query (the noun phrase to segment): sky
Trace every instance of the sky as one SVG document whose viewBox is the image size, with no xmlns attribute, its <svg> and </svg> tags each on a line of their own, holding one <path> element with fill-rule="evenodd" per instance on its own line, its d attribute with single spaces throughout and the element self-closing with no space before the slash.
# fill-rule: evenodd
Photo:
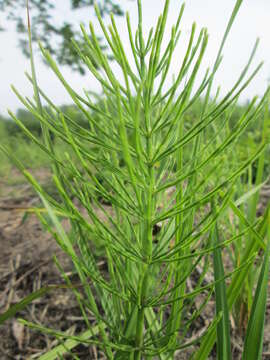
<svg viewBox="0 0 270 360">
<path fill-rule="evenodd" d="M 245 91 L 241 98 L 242 102 L 256 95 L 262 96 L 270 80 L 270 43 L 269 34 L 270 0 L 244 0 L 223 52 L 224 58 L 216 77 L 214 85 L 221 85 L 221 95 L 223 95 L 230 89 L 245 66 L 257 37 L 261 38 L 260 43 L 252 68 L 254 69 L 259 62 L 264 61 L 264 66 L 260 72 Z M 196 22 L 198 34 L 201 27 L 207 27 L 209 35 L 208 47 L 204 58 L 202 71 L 213 64 L 228 21 L 236 0 L 187 0 L 181 28 L 182 32 L 179 45 L 173 57 L 172 68 L 169 76 L 170 80 L 181 65 L 192 23 Z M 12 83 L 25 96 L 33 96 L 33 91 L 23 72 L 30 71 L 29 60 L 24 57 L 18 47 L 18 36 L 12 25 L 8 25 L 7 31 L 0 33 L 0 42 L 2 50 L 0 54 L 0 113 L 6 116 L 8 108 L 14 111 L 22 106 L 10 87 Z M 52 72 L 41 60 L 41 55 L 36 51 L 35 57 L 37 76 L 39 85 L 56 104 L 68 104 L 72 102 L 59 81 Z M 71 13 L 68 0 L 57 1 L 56 20 L 71 19 L 75 26 L 79 28 L 80 22 L 87 24 L 89 20 L 93 21 L 98 35 L 100 32 L 92 10 L 81 10 Z M 99 91 L 98 85 L 89 72 L 83 77 L 76 73 L 72 73 L 68 67 L 60 67 L 63 74 L 71 86 L 81 94 L 84 88 L 94 91 Z M 163 8 L 164 0 L 142 0 L 143 10 L 144 32 L 149 31 L 150 27 L 156 24 L 157 19 Z M 165 41 L 169 39 L 170 27 L 175 23 L 180 8 L 183 2 L 182 0 L 171 0 L 170 4 Z M 137 21 L 136 1 L 125 0 L 121 2 L 124 9 L 129 11 L 133 30 L 135 29 Z M 131 57 L 128 41 L 125 18 L 117 18 L 116 21 L 119 32 L 127 49 L 127 57 Z M 112 64 L 113 70 L 118 74 L 119 70 L 116 65 Z M 109 23 L 108 17 L 105 23 Z"/>
</svg>

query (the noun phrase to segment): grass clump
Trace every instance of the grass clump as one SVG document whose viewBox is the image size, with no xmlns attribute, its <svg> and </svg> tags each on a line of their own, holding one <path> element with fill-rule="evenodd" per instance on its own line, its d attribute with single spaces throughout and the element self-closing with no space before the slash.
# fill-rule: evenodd
<svg viewBox="0 0 270 360">
<path fill-rule="evenodd" d="M 229 313 L 242 291 L 242 285 L 252 269 L 258 250 L 266 251 L 261 269 L 246 335 L 244 358 L 249 360 L 249 348 L 258 349 L 257 353 L 252 353 L 252 360 L 260 359 L 266 297 L 269 255 L 267 227 L 269 208 L 259 220 L 254 214 L 254 203 L 251 217 L 247 217 L 242 207 L 258 192 L 262 176 L 258 177 L 257 186 L 244 194 L 239 185 L 242 175 L 257 159 L 263 168 L 266 143 L 264 136 L 258 147 L 242 160 L 234 158 L 234 146 L 247 128 L 264 111 L 269 89 L 261 99 L 254 98 L 239 118 L 229 127 L 232 114 L 238 98 L 260 69 L 261 63 L 248 75 L 250 66 L 258 44 L 256 44 L 246 65 L 230 91 L 222 98 L 210 99 L 213 79 L 221 63 L 221 56 L 225 42 L 242 1 L 236 2 L 213 67 L 206 71 L 201 82 L 195 87 L 208 41 L 207 29 L 202 29 L 198 34 L 194 23 L 179 71 L 169 87 L 166 83 L 172 58 L 181 34 L 180 27 L 184 6 L 180 10 L 176 24 L 172 27 L 169 41 L 163 49 L 163 40 L 170 0 L 165 0 L 163 12 L 156 25 L 145 38 L 143 33 L 141 0 L 138 0 L 138 25 L 135 36 L 132 32 L 128 13 L 126 19 L 134 64 L 129 63 L 113 15 L 109 28 L 105 27 L 96 5 L 96 13 L 102 30 L 113 55 L 123 74 L 123 82 L 119 82 L 99 44 L 92 24 L 86 29 L 81 27 L 85 42 L 84 52 L 73 42 L 78 55 L 102 86 L 104 98 L 101 104 L 94 104 L 86 93 L 84 98 L 70 87 L 49 53 L 40 45 L 44 57 L 69 94 L 77 108 L 88 121 L 88 127 L 82 127 L 53 103 L 38 86 L 32 57 L 32 76 L 28 76 L 34 87 L 34 101 L 26 100 L 14 89 L 24 105 L 42 125 L 43 142 L 35 136 L 11 113 L 12 117 L 34 143 L 40 147 L 52 163 L 54 182 L 62 201 L 56 200 L 45 191 L 15 158 L 9 153 L 10 157 L 27 177 L 41 197 L 44 208 L 35 210 L 47 229 L 52 233 L 59 245 L 71 258 L 85 294 L 80 294 L 63 273 L 65 279 L 77 298 L 87 330 L 82 334 L 71 336 L 56 330 L 25 322 L 29 326 L 55 336 L 65 342 L 42 358 L 55 358 L 59 354 L 70 352 L 78 343 L 99 345 L 109 359 L 173 359 L 177 351 L 193 346 L 195 359 L 206 360 L 216 340 L 218 359 L 231 359 Z M 189 331 L 212 296 L 216 301 L 216 313 L 204 333 L 194 339 L 189 339 Z M 240 240 L 245 243 L 232 267 L 224 267 L 224 248 L 229 249 Z M 55 152 L 50 133 L 65 143 L 73 153 L 64 160 Z M 102 242 L 108 269 L 107 275 L 99 270 L 93 248 Z M 199 98 L 203 98 L 200 114 L 192 123 L 185 121 L 187 112 Z M 71 233 L 64 233 L 59 217 L 69 218 Z M 88 314 L 95 317 L 97 326 L 92 328 Z M 49 111 L 41 105 L 41 98 L 48 104 Z M 201 299 L 201 306 L 196 306 L 196 297 Z M 228 227 L 232 217 L 235 221 L 234 226 Z M 191 282 L 198 270 L 197 282 Z M 10 309 L 5 318 L 15 313 Z M 29 299 L 40 296 L 40 291 Z M 99 70 L 92 63 L 93 58 Z M 44 292 L 54 290 L 48 287 Z"/>
</svg>

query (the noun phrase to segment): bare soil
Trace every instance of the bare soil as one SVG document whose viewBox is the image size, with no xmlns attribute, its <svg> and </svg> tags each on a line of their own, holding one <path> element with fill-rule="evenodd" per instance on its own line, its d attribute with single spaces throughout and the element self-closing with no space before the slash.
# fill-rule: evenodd
<svg viewBox="0 0 270 360">
<path fill-rule="evenodd" d="M 52 259 L 55 254 L 58 258 L 65 272 L 70 275 L 72 274 L 72 266 L 70 261 L 59 249 L 56 243 L 44 229 L 35 215 L 25 216 L 25 209 L 34 206 L 39 200 L 29 185 L 19 178 L 19 174 L 15 171 L 11 178 L 19 180 L 12 185 L 5 179 L 0 180 L 0 313 L 4 312 L 11 305 L 16 303 L 32 292 L 46 285 L 64 283 Z M 0 359 L 36 359 L 47 350 L 55 346 L 58 341 L 41 333 L 30 330 L 19 323 L 17 319 L 21 317 L 35 323 L 64 331 L 68 330 L 72 333 L 77 333 L 84 330 L 84 323 L 77 302 L 70 290 L 61 289 L 48 294 L 34 302 L 0 327 Z M 214 303 L 210 302 L 204 313 L 195 325 L 190 336 L 196 336 L 205 330 L 214 314 Z M 104 355 L 95 347 L 78 346 L 75 354 L 81 359 L 103 359 Z M 263 359 L 270 359 L 270 301 L 268 301 L 267 308 Z M 232 321 L 233 333 L 233 349 L 234 359 L 240 359 L 242 341 Z M 262 212 L 270 197 L 270 188 L 265 188 L 263 194 L 258 211 Z M 49 178 L 49 172 L 43 169 L 35 173 L 36 177 L 43 183 L 47 183 Z M 188 359 L 191 354 L 190 350 L 176 356 L 177 359 Z M 215 359 L 215 351 L 210 358 Z M 192 287 L 192 282 L 188 285 Z"/>
</svg>

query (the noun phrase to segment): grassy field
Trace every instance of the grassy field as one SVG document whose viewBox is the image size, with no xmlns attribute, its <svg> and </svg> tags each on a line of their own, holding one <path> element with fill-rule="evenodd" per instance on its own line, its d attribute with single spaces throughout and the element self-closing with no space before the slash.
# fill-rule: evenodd
<svg viewBox="0 0 270 360">
<path fill-rule="evenodd" d="M 43 168 L 49 168 L 51 164 L 50 160 L 42 150 L 33 142 L 27 138 L 18 125 L 10 118 L 6 118 L 0 115 L 0 142 L 8 147 L 17 158 L 28 168 L 34 169 Z M 16 115 L 22 122 L 37 138 L 41 139 L 41 128 L 39 123 L 30 112 L 23 110 L 18 110 Z M 0 175 L 4 177 L 7 180 L 12 180 L 9 175 L 12 168 L 12 165 L 7 157 L 3 156 L 0 163 Z M 56 152 L 60 157 L 65 155 L 63 154 L 68 151 L 68 147 L 58 139 L 54 143 L 54 147 Z M 66 106 L 62 108 L 73 117 L 75 121 L 80 121 L 80 119 L 76 119 L 76 114 L 71 107 Z M 81 122 L 85 125 L 85 122 Z"/>
</svg>

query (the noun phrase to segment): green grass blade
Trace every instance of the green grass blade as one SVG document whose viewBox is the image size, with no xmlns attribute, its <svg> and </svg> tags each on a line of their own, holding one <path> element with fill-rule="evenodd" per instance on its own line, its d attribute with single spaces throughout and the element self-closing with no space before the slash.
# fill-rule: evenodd
<svg viewBox="0 0 270 360">
<path fill-rule="evenodd" d="M 57 287 L 51 286 L 47 286 L 49 287 L 44 287 L 34 292 L 27 296 L 22 300 L 9 308 L 8 310 L 1 314 L 0 315 L 0 324 L 2 324 L 8 319 L 13 317 L 20 311 L 30 304 L 35 300 L 40 298 L 49 292 L 56 288 Z"/>
<path fill-rule="evenodd" d="M 39 360 L 53 360 L 58 359 L 59 356 L 65 355 L 68 351 L 69 350 L 71 350 L 81 343 L 82 342 L 74 339 L 68 339 L 62 344 L 55 347 L 54 348 L 43 355 L 39 357 Z M 96 326 L 95 327 L 82 333 L 79 337 L 84 340 L 88 340 L 90 338 L 94 335 L 97 335 L 99 332 L 99 328 L 100 327 Z"/>
<path fill-rule="evenodd" d="M 221 319 L 217 325 L 217 348 L 218 360 L 232 360 L 231 353 L 230 326 L 228 306 L 227 303 L 226 286 L 224 276 L 224 271 L 222 259 L 221 248 L 216 246 L 213 253 L 214 267 L 214 275 L 216 282 L 223 277 L 223 281 L 220 281 L 215 284 L 216 310 L 216 314 L 222 313 Z M 214 245 L 218 245 L 220 241 L 219 240 L 219 234 L 217 225 L 216 223 L 212 232 L 213 241 Z"/>
<path fill-rule="evenodd" d="M 242 288 L 241 284 L 242 285 L 253 263 L 248 264 L 250 265 L 244 267 L 238 272 L 236 272 L 228 289 L 228 306 L 230 310 L 238 297 Z M 211 328 L 206 336 L 203 340 L 199 349 L 196 353 L 194 360 L 206 360 L 210 352 L 213 347 L 216 340 L 216 333 L 215 329 Z M 259 247 L 257 242 L 254 242 L 252 237 L 252 243 L 247 244 L 247 248 L 241 259 L 240 264 L 243 264 L 253 254 L 257 251 Z M 265 234 L 269 220 L 270 204 L 269 204 L 266 210 L 263 221 L 259 225 L 259 229 L 256 230 L 260 233 Z M 209 351 L 206 357 L 200 359 L 200 354 L 204 349 L 208 349 Z"/>
<path fill-rule="evenodd" d="M 268 284 L 269 271 L 270 255 L 270 216 L 268 216 L 268 241 L 267 248 L 265 252 L 264 259 L 259 278 L 256 289 L 254 300 L 252 305 L 250 318 L 248 324 L 244 345 L 243 360 L 259 360 L 262 358 L 262 354 L 264 327 L 266 307 Z"/>
</svg>

